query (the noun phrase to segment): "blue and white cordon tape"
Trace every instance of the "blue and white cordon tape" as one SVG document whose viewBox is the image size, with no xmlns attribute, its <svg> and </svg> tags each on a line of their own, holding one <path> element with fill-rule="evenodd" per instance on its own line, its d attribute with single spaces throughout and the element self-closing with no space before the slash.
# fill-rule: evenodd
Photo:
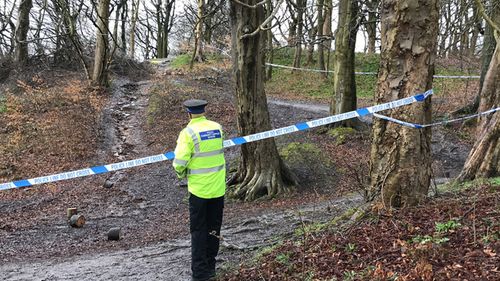
<svg viewBox="0 0 500 281">
<path fill-rule="evenodd" d="M 334 71 L 328 70 L 315 69 L 303 68 L 299 68 L 295 67 L 276 64 L 268 63 L 264 65 L 279 68 L 295 70 L 302 71 L 314 72 L 325 73 L 334 73 Z M 457 79 L 480 79 L 480 76 L 463 76 L 455 75 L 451 76 L 443 75 L 434 75 L 433 78 Z M 375 72 L 355 72 L 356 75 L 377 75 L 377 73 Z"/>
<path fill-rule="evenodd" d="M 395 108 L 423 101 L 429 96 L 433 94 L 432 89 L 414 96 L 401 99 L 390 102 L 356 110 L 315 120 L 304 122 L 289 126 L 241 137 L 238 137 L 224 141 L 224 148 L 240 145 L 247 143 L 292 133 L 345 120 L 368 115 L 381 111 Z M 45 176 L 0 184 L 0 190 L 4 190 L 31 186 L 41 184 L 54 182 L 87 176 L 101 174 L 144 165 L 169 160 L 173 160 L 175 156 L 174 152 L 167 152 L 167 153 L 126 161 L 88 168 Z"/>
<path fill-rule="evenodd" d="M 423 128 L 441 125 L 445 125 L 446 124 L 465 120 L 477 117 L 494 113 L 498 111 L 500 111 L 500 107 L 492 109 L 491 109 L 487 111 L 459 118 L 437 122 L 429 124 L 418 124 L 406 122 L 401 120 L 386 116 L 375 113 L 372 115 L 375 116 L 375 117 L 389 121 L 405 126 L 418 129 Z"/>
</svg>

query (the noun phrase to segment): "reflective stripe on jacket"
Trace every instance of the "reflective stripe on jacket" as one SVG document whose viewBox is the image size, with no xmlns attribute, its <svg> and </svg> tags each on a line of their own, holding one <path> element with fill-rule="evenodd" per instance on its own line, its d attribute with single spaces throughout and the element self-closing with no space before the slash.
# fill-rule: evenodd
<svg viewBox="0 0 500 281">
<path fill-rule="evenodd" d="M 225 176 L 226 172 L 225 167 L 225 161 L 223 151 L 223 133 L 221 125 L 215 122 L 208 120 L 203 116 L 192 119 L 189 123 L 180 133 L 175 151 L 175 158 L 173 162 L 173 166 L 179 179 L 187 176 L 188 182 L 188 191 L 200 198 L 215 198 L 223 196 L 225 192 Z"/>
</svg>

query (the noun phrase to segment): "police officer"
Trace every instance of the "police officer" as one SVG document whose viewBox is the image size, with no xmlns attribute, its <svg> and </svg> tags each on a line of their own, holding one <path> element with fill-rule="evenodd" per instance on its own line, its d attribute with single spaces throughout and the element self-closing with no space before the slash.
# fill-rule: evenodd
<svg viewBox="0 0 500 281">
<path fill-rule="evenodd" d="M 189 100 L 184 103 L 191 120 L 186 127 L 181 131 L 177 141 L 173 166 L 177 175 L 181 179 L 187 177 L 188 184 L 189 198 L 191 244 L 191 258 L 192 280 L 208 280 L 215 277 L 215 265 L 219 247 L 220 230 L 222 222 L 225 188 L 225 161 L 223 151 L 223 133 L 221 125 L 208 119 L 204 116 L 206 101 L 202 100 Z"/>
</svg>

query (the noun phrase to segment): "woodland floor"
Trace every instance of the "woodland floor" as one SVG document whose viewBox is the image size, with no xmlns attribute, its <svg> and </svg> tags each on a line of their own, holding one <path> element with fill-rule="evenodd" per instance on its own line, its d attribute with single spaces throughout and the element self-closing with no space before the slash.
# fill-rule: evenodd
<svg viewBox="0 0 500 281">
<path fill-rule="evenodd" d="M 270 279 L 279 280 L 328 279 L 334 276 L 355 279 L 364 274 L 384 278 L 391 275 L 414 277 L 421 273 L 444 281 L 449 274 L 460 279 L 483 275 L 485 280 L 496 280 L 498 269 L 491 265 L 498 264 L 498 189 L 492 188 L 438 196 L 420 208 L 391 213 L 375 213 L 340 236 L 333 231 L 316 235 L 307 231 L 297 237 L 296 232 L 305 226 L 326 223 L 363 203 L 358 193 L 367 173 L 369 132 L 336 134 L 321 128 L 277 138 L 279 151 L 302 182 L 295 193 L 268 201 L 249 203 L 227 201 L 226 205 L 220 265 L 222 280 L 251 280 Z M 119 172 L 0 193 L 0 275 L 6 280 L 106 280 L 113 278 L 132 280 L 189 280 L 189 246 L 186 190 L 176 178 L 169 163 L 164 162 Z M 8 110 L 0 120 L 0 181 L 4 182 L 142 157 L 173 150 L 177 134 L 188 121 L 181 104 L 185 99 L 195 97 L 210 100 L 209 117 L 222 123 L 229 137 L 236 137 L 236 120 L 231 80 L 226 65 L 199 67 L 192 72 L 168 69 L 160 65 L 149 75 L 115 76 L 109 93 L 87 87 L 75 73 L 60 71 L 48 74 L 42 71 L 32 78 L 5 81 L 2 85 Z M 471 128 L 457 124 L 433 130 L 434 175 L 438 183 L 458 174 L 471 146 Z M 326 116 L 325 101 L 319 100 L 313 104 L 299 96 L 271 94 L 269 105 L 273 128 Z M 408 239 L 417 236 L 433 235 L 434 222 L 445 222 L 456 217 L 462 227 L 453 230 L 448 243 L 421 243 L 408 244 Z M 88 222 L 80 229 L 70 228 L 66 221 L 66 210 L 75 206 Z M 236 170 L 239 153 L 238 147 L 225 151 L 230 173 Z M 122 227 L 122 240 L 111 242 L 105 238 L 110 227 Z M 258 251 L 271 246 L 280 250 L 253 258 Z M 356 245 L 348 252 L 335 250 L 350 244 Z M 472 97 L 464 96 L 460 100 L 464 103 Z M 484 242 L 484 236 L 497 237 Z M 360 104 L 370 104 L 370 100 L 361 100 Z M 438 104 L 453 104 L 438 99 Z"/>
</svg>

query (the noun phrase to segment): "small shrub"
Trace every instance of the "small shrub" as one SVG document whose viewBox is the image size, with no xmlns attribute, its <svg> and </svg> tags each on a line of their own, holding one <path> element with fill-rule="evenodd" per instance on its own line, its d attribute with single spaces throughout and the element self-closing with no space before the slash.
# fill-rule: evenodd
<svg viewBox="0 0 500 281">
<path fill-rule="evenodd" d="M 446 233 L 451 232 L 461 227 L 461 224 L 454 220 L 449 220 L 448 222 L 442 223 L 435 222 L 435 229 L 437 233 Z"/>
<path fill-rule="evenodd" d="M 352 243 L 348 243 L 345 248 L 346 252 L 351 253 L 353 253 L 356 249 L 356 244 Z"/>
<path fill-rule="evenodd" d="M 290 263 L 290 254 L 288 253 L 281 253 L 277 255 L 275 259 L 276 261 L 284 265 L 289 265 Z"/>
</svg>

